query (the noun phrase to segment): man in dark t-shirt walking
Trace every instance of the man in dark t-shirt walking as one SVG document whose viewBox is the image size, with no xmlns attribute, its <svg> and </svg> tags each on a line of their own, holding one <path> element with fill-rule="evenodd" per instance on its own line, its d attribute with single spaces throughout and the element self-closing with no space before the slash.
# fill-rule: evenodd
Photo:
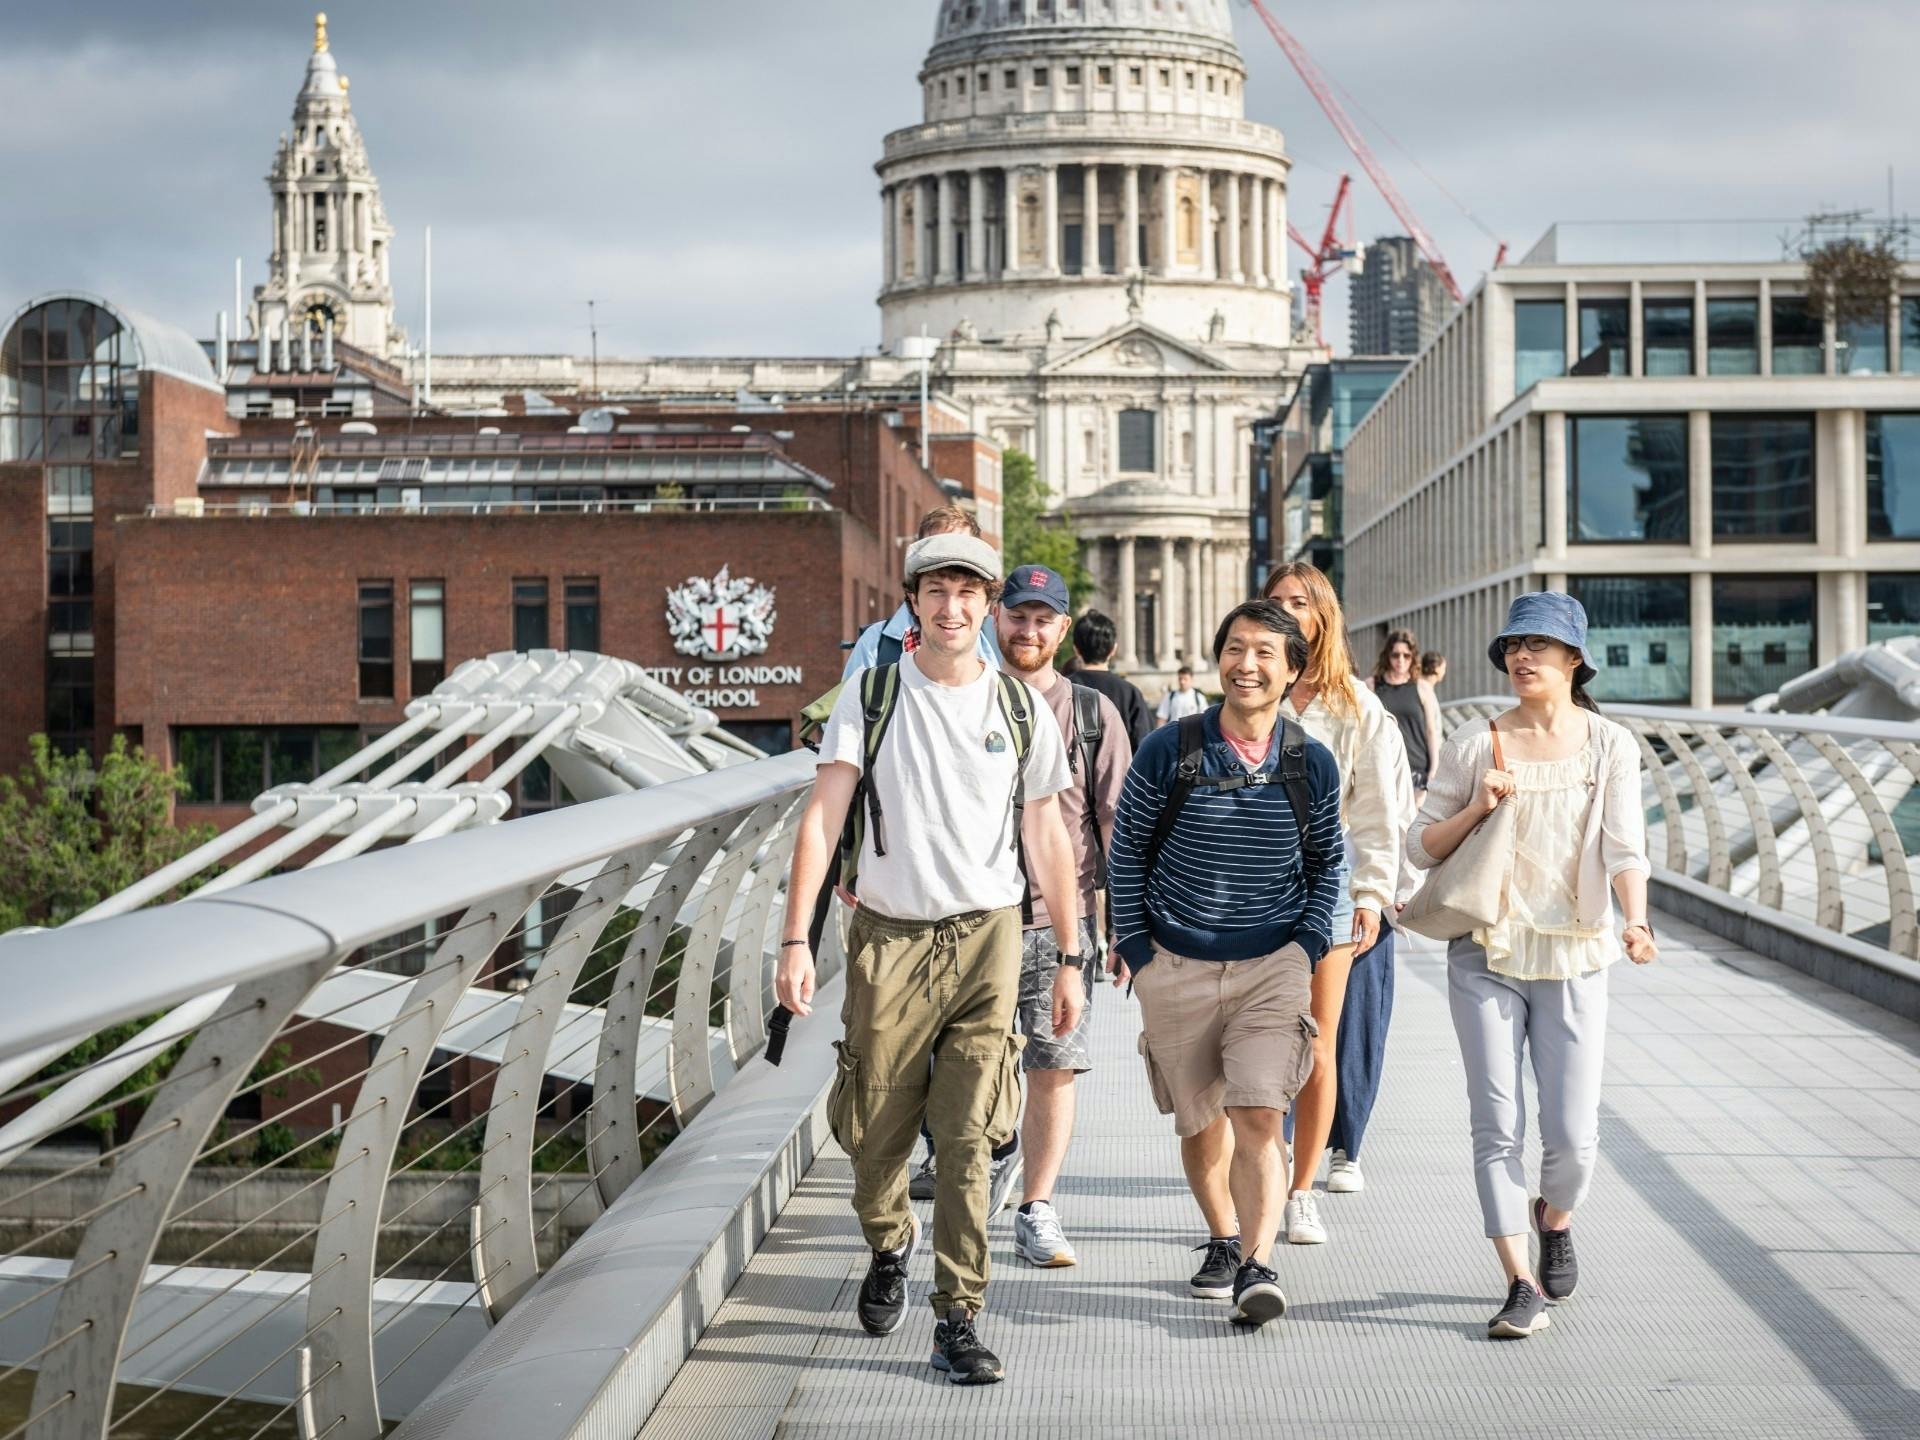
<svg viewBox="0 0 1920 1440">
<path fill-rule="evenodd" d="M 1116 644 L 1116 629 L 1112 620 L 1098 610 L 1088 610 L 1075 624 L 1073 630 L 1075 665 L 1071 675 L 1074 682 L 1098 690 L 1113 702 L 1125 726 L 1130 745 L 1135 751 L 1154 727 L 1153 715 L 1138 687 L 1109 669 Z"/>
</svg>

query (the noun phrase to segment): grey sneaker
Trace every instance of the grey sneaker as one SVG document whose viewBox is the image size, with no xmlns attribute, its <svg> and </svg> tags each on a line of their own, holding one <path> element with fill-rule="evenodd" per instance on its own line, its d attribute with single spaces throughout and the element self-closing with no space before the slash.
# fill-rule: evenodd
<svg viewBox="0 0 1920 1440">
<path fill-rule="evenodd" d="M 930 1152 L 923 1163 L 910 1177 L 908 1189 L 911 1200 L 930 1202 L 936 1197 L 936 1156 Z"/>
<path fill-rule="evenodd" d="M 1572 1298 L 1578 1283 L 1578 1268 L 1569 1226 L 1557 1230 L 1545 1228 L 1543 1222 L 1545 1203 L 1543 1198 L 1536 1198 L 1531 1208 L 1532 1225 L 1540 1240 L 1540 1276 L 1541 1289 L 1546 1298 L 1557 1302 Z"/>
<path fill-rule="evenodd" d="M 1517 1277 L 1511 1284 L 1506 1304 L 1488 1324 L 1489 1338 L 1504 1339 L 1526 1338 L 1550 1325 L 1551 1321 L 1546 1309 L 1545 1300 L 1529 1281 Z"/>
<path fill-rule="evenodd" d="M 1016 1150 L 1003 1158 L 991 1161 L 987 1210 L 985 1218 L 990 1222 L 1005 1208 L 1013 1188 L 1018 1182 L 1023 1172 L 1023 1156 Z"/>
<path fill-rule="evenodd" d="M 1042 1268 L 1059 1268 L 1077 1265 L 1077 1255 L 1066 1238 L 1056 1211 L 1049 1201 L 1035 1201 L 1030 1208 L 1016 1211 L 1014 1219 L 1015 1251 L 1030 1264 Z"/>
</svg>

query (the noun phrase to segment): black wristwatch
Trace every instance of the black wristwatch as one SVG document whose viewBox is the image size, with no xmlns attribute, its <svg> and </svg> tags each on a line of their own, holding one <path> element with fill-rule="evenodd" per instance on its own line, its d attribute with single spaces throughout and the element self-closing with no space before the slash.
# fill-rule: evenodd
<svg viewBox="0 0 1920 1440">
<path fill-rule="evenodd" d="M 1075 954 L 1071 954 L 1064 952 L 1058 952 L 1058 965 L 1062 968 L 1072 966 L 1081 969 L 1085 969 L 1085 957 Z"/>
</svg>

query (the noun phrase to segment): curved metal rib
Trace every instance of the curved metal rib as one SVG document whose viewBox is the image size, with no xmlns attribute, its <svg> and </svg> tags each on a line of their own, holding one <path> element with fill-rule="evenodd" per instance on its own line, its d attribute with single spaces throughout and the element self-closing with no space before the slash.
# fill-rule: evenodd
<svg viewBox="0 0 1920 1440">
<path fill-rule="evenodd" d="M 1802 821 L 1808 828 L 1808 840 L 1814 854 L 1816 875 L 1816 920 L 1824 928 L 1839 931 L 1843 929 L 1844 903 L 1837 857 L 1831 833 L 1818 798 L 1798 763 L 1772 733 L 1756 727 L 1751 733 L 1755 742 L 1772 765 L 1779 771 L 1799 809 Z"/>
<path fill-rule="evenodd" d="M 1783 905 L 1784 890 L 1775 835 L 1772 826 L 1771 813 L 1745 763 L 1740 760 L 1732 746 L 1718 730 L 1700 726 L 1695 732 L 1706 744 L 1732 779 L 1748 813 L 1754 836 L 1755 851 L 1759 872 L 1758 897 L 1762 905 L 1777 909 Z"/>
<path fill-rule="evenodd" d="M 639 1141 L 637 1078 L 638 1050 L 647 1001 L 661 951 L 697 880 L 738 822 L 740 811 L 693 828 L 681 841 L 679 853 L 661 878 L 624 950 L 605 1011 L 594 1072 L 593 1101 L 589 1117 L 589 1158 L 603 1203 L 610 1204 L 639 1176 L 644 1164 Z"/>
<path fill-rule="evenodd" d="M 1731 876 L 1731 859 L 1724 822 L 1710 784 L 1696 754 L 1674 725 L 1661 723 L 1655 726 L 1658 735 L 1672 750 L 1686 774 L 1705 825 L 1707 846 L 1707 882 L 1716 888 L 1729 889 Z"/>
<path fill-rule="evenodd" d="M 1623 721 L 1635 735 L 1642 753 L 1645 768 L 1649 774 L 1660 798 L 1664 820 L 1668 869 L 1680 874 L 1687 874 L 1687 851 L 1678 792 L 1666 767 L 1652 747 L 1647 735 L 1647 722 L 1629 718 Z"/>
<path fill-rule="evenodd" d="M 532 1163 L 542 1084 L 554 1040 L 584 966 L 619 909 L 619 902 L 665 847 L 664 841 L 610 857 L 573 909 L 566 934 L 547 949 L 520 1004 L 494 1083 L 483 1148 L 474 1263 L 481 1299 L 496 1322 L 532 1284 L 539 1271 L 533 1206 Z"/>
<path fill-rule="evenodd" d="M 780 824 L 768 842 L 736 924 L 729 981 L 726 1021 L 731 1057 L 736 1066 L 766 1043 L 767 1009 L 764 999 L 768 964 L 767 935 L 780 913 L 780 901 L 807 796 L 804 792 L 791 802 Z"/>
<path fill-rule="evenodd" d="M 1913 881 L 1906 862 L 1906 850 L 1886 804 L 1849 752 L 1833 736 L 1815 733 L 1806 738 L 1843 779 L 1868 819 L 1876 843 L 1881 850 L 1889 904 L 1889 949 L 1911 958 L 1920 958 L 1920 916 L 1916 915 Z"/>
</svg>

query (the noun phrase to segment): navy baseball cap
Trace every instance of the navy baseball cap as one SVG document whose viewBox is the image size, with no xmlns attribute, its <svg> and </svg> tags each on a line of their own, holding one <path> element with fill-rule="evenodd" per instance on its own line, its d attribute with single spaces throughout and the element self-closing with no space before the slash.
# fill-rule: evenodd
<svg viewBox="0 0 1920 1440">
<path fill-rule="evenodd" d="M 1016 568 L 1009 576 L 1000 602 L 1005 608 L 1035 601 L 1043 601 L 1061 614 L 1069 613 L 1071 601 L 1065 581 L 1056 571 L 1041 565 L 1024 565 Z"/>
</svg>

